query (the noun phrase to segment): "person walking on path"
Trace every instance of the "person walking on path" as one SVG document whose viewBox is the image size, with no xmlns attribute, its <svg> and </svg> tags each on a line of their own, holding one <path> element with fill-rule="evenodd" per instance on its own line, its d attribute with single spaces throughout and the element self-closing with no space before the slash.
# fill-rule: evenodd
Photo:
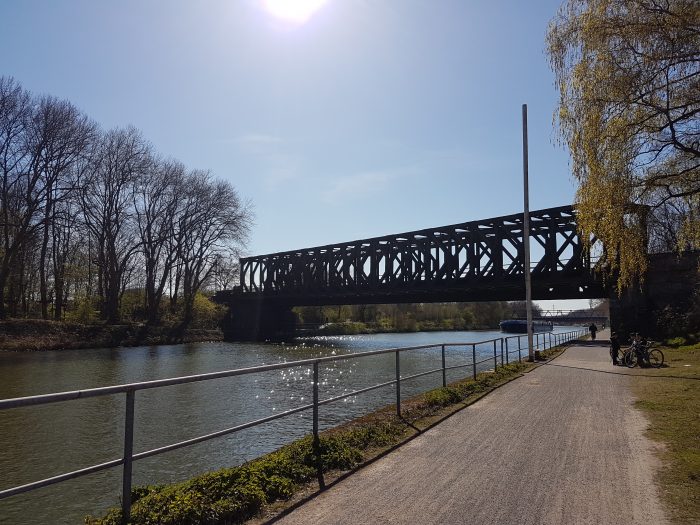
<svg viewBox="0 0 700 525">
<path fill-rule="evenodd" d="M 597 325 L 596 327 L 595 323 L 592 323 L 589 328 L 590 333 L 591 335 L 591 339 L 594 340 L 596 339 Z"/>
</svg>

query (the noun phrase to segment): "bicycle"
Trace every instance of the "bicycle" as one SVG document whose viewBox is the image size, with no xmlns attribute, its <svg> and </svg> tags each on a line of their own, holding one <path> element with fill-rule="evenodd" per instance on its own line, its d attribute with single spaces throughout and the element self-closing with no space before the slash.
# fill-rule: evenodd
<svg viewBox="0 0 700 525">
<path fill-rule="evenodd" d="M 629 368 L 633 368 L 641 362 L 644 363 L 653 368 L 662 368 L 664 361 L 664 354 L 660 349 L 656 348 L 649 349 L 651 343 L 644 343 L 641 341 L 633 341 L 632 345 L 627 349 L 625 351 L 623 355 L 624 364 Z"/>
</svg>

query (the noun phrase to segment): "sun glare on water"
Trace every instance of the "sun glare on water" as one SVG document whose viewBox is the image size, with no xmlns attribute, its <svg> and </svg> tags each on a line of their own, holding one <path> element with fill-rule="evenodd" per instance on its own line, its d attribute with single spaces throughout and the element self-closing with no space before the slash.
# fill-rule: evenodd
<svg viewBox="0 0 700 525">
<path fill-rule="evenodd" d="M 304 23 L 318 10 L 326 3 L 326 0 L 262 0 L 264 6 L 267 11 L 274 16 L 293 23 Z"/>
</svg>

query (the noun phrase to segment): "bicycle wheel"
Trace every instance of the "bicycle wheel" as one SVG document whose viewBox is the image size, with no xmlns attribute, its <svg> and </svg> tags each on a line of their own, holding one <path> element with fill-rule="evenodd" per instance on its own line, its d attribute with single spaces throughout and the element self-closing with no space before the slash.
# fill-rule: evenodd
<svg viewBox="0 0 700 525">
<path fill-rule="evenodd" d="M 659 368 L 663 365 L 664 361 L 664 356 L 662 352 L 658 349 L 652 349 L 649 353 L 649 362 L 652 368 Z"/>
<path fill-rule="evenodd" d="M 631 350 L 627 352 L 625 356 L 624 363 L 628 368 L 634 368 L 637 364 L 637 355 L 635 351 Z"/>
</svg>

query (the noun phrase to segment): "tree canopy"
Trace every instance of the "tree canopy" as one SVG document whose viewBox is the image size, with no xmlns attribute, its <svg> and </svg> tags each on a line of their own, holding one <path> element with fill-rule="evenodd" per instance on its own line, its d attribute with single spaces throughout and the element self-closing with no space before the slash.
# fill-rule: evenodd
<svg viewBox="0 0 700 525">
<path fill-rule="evenodd" d="M 547 38 L 548 51 L 560 96 L 556 115 L 561 140 L 570 150 L 573 173 L 579 184 L 576 201 L 579 223 L 585 235 L 593 234 L 604 243 L 609 269 L 618 273 L 618 286 L 629 285 L 645 271 L 645 252 L 693 248 L 700 246 L 700 4 L 695 0 L 566 0 L 550 26 Z"/>
</svg>

